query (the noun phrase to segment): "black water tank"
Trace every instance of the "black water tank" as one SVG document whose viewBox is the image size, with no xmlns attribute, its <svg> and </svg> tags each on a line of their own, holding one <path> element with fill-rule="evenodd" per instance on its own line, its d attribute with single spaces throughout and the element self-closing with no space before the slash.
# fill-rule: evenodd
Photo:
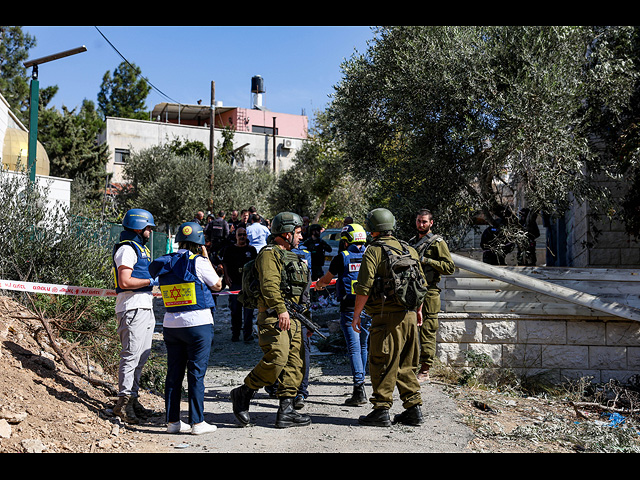
<svg viewBox="0 0 640 480">
<path fill-rule="evenodd" d="M 264 79 L 259 75 L 257 75 L 252 77 L 251 82 L 251 92 L 254 93 L 265 93 L 264 84 Z"/>
</svg>

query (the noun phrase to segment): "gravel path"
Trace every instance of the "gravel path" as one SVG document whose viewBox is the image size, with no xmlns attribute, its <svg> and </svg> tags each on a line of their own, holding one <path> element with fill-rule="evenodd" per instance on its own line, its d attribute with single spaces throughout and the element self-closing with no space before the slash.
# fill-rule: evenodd
<svg viewBox="0 0 640 480">
<path fill-rule="evenodd" d="M 359 416 L 368 414 L 371 406 L 350 407 L 342 404 L 351 393 L 350 367 L 344 354 L 324 354 L 313 348 L 310 373 L 310 394 L 303 411 L 311 417 L 312 422 L 310 426 L 278 429 L 274 425 L 279 400 L 269 398 L 264 390 L 258 391 L 251 403 L 252 427 L 239 427 L 233 414 L 229 394 L 231 389 L 241 384 L 245 376 L 262 356 L 257 343 L 231 342 L 228 311 L 225 299 L 221 299 L 215 317 L 215 338 L 209 366 L 205 381 L 205 420 L 217 426 L 217 431 L 211 434 L 196 436 L 187 434 L 167 435 L 162 425 L 143 428 L 149 433 L 153 432 L 156 443 L 162 449 L 177 452 L 262 453 L 278 452 L 321 453 L 417 453 L 468 452 L 467 446 L 473 437 L 471 430 L 465 426 L 453 400 L 443 392 L 443 387 L 433 384 L 424 384 L 422 388 L 424 423 L 418 427 L 395 425 L 388 427 L 363 427 L 358 424 Z M 390 416 L 403 411 L 397 395 Z"/>
</svg>

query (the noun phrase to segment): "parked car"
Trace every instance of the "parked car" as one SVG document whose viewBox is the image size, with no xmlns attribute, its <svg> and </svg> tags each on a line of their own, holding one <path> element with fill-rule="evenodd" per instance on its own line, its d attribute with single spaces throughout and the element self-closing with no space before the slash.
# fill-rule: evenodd
<svg viewBox="0 0 640 480">
<path fill-rule="evenodd" d="M 332 259 L 338 254 L 338 248 L 342 229 L 338 228 L 332 228 L 326 229 L 321 233 L 321 239 L 328 243 L 332 247 L 332 251 L 325 254 L 325 259 L 324 270 L 326 274 L 326 272 Z"/>
</svg>

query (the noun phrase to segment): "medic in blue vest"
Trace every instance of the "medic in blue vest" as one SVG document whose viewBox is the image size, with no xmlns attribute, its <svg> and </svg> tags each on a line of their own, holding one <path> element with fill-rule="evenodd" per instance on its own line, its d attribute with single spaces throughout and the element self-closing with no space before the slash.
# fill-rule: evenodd
<svg viewBox="0 0 640 480">
<path fill-rule="evenodd" d="M 158 277 L 161 293 L 167 312 L 179 312 L 209 309 L 215 309 L 215 303 L 213 298 L 212 291 L 219 291 L 221 287 L 221 279 L 217 277 L 218 282 L 210 286 L 206 284 L 204 280 L 199 277 L 196 271 L 196 262 L 200 257 L 209 262 L 205 247 L 205 239 L 203 227 L 194 222 L 186 222 L 180 226 L 175 238 L 180 247 L 179 251 L 167 254 L 153 261 L 149 267 L 150 275 Z"/>
<path fill-rule="evenodd" d="M 213 433 L 217 427 L 204 421 L 204 377 L 206 373 L 213 337 L 213 312 L 215 304 L 212 291 L 220 291 L 222 287 L 222 280 L 212 266 L 205 247 L 205 238 L 203 227 L 194 221 L 181 224 L 175 237 L 180 250 L 162 256 L 153 261 L 149 267 L 150 274 L 158 277 L 161 292 L 166 311 L 163 318 L 163 336 L 167 352 L 167 372 L 165 384 L 165 400 L 167 427 L 168 433 L 182 433 L 190 430 L 192 434 Z M 187 374 L 188 394 L 189 405 L 187 424 L 181 421 L 181 402 L 185 370 Z"/>
<path fill-rule="evenodd" d="M 114 414 L 127 423 L 137 424 L 141 421 L 138 415 L 146 410 L 140 407 L 138 397 L 141 372 L 150 354 L 155 323 L 152 288 L 158 283 L 149 273 L 148 268 L 151 261 L 151 254 L 146 244 L 151 236 L 151 232 L 155 224 L 151 213 L 143 209 L 131 209 L 126 212 L 122 222 L 124 229 L 121 233 L 119 241 L 114 247 L 112 256 L 114 280 L 117 294 L 115 308 L 118 325 L 118 333 L 122 346 L 118 371 L 118 399 L 113 409 Z"/>
<path fill-rule="evenodd" d="M 151 230 L 155 225 L 153 217 L 147 210 L 141 209 L 131 209 L 126 212 L 121 225 L 125 228 L 120 235 L 119 242 L 113 247 L 112 258 L 121 247 L 125 245 L 132 247 L 137 256 L 137 261 L 133 267 L 130 277 L 137 279 L 142 279 L 149 280 L 149 284 L 136 288 L 127 288 L 123 287 L 120 273 L 114 262 L 113 268 L 115 287 L 117 293 L 134 290 L 137 292 L 150 292 L 155 284 L 157 284 L 149 273 L 148 268 L 151 261 L 151 254 L 149 249 L 146 245 L 149 239 Z"/>
</svg>

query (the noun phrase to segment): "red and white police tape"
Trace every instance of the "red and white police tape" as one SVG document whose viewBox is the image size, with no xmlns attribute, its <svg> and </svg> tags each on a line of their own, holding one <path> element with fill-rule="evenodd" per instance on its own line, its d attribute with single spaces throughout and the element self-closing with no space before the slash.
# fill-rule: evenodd
<svg viewBox="0 0 640 480">
<path fill-rule="evenodd" d="M 111 289 L 93 288 L 88 287 L 53 284 L 26 282 L 0 279 L 0 289 L 38 293 L 62 295 L 88 296 L 109 297 L 114 297 L 117 295 L 115 290 Z M 239 293 L 239 291 L 234 291 L 224 290 L 219 292 L 214 292 L 214 295 L 226 295 Z M 154 292 L 153 296 L 161 297 L 161 292 Z M 311 288 L 315 287 L 316 282 L 311 282 Z M 335 285 L 335 278 L 330 283 Z"/>
</svg>

